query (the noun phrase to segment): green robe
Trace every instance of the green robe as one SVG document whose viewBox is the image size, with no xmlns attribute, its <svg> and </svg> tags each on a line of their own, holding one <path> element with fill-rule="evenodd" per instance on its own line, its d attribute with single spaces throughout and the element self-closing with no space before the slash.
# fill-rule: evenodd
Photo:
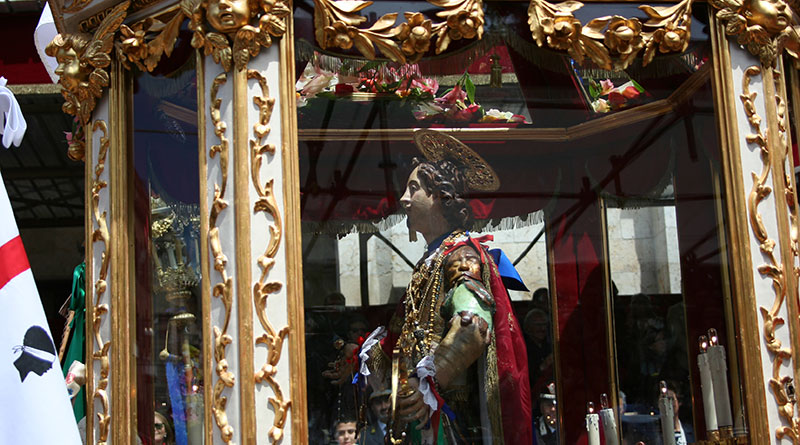
<svg viewBox="0 0 800 445">
<path fill-rule="evenodd" d="M 73 274 L 73 281 L 69 309 L 75 313 L 70 325 L 70 338 L 67 350 L 64 357 L 63 368 L 63 373 L 65 378 L 73 361 L 78 361 L 85 364 L 85 313 L 86 309 L 85 300 L 85 269 L 86 265 L 85 262 L 75 267 Z M 85 416 L 85 409 L 86 405 L 85 388 L 81 388 L 78 394 L 74 397 L 73 412 L 77 422 Z"/>
</svg>

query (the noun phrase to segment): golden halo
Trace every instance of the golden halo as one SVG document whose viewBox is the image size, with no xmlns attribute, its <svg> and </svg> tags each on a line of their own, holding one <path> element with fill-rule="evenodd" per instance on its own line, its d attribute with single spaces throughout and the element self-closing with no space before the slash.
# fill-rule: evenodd
<svg viewBox="0 0 800 445">
<path fill-rule="evenodd" d="M 421 129 L 415 131 L 413 135 L 415 144 L 427 160 L 434 162 L 446 159 L 453 160 L 465 166 L 466 170 L 466 181 L 469 188 L 478 191 L 497 191 L 500 186 L 500 181 L 498 176 L 487 162 L 472 149 L 451 135 L 433 130 Z"/>
</svg>

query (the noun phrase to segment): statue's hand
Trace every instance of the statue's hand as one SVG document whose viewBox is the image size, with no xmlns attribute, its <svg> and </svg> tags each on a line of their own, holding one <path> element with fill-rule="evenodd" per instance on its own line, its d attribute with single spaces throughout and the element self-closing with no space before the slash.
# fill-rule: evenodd
<svg viewBox="0 0 800 445">
<path fill-rule="evenodd" d="M 358 345 L 351 343 L 343 345 L 340 356 L 337 360 L 328 363 L 328 369 L 322 372 L 322 376 L 331 380 L 331 384 L 338 386 L 351 381 L 355 372 L 358 361 L 353 358 L 354 352 L 358 350 Z"/>
<path fill-rule="evenodd" d="M 420 422 L 416 429 L 422 429 L 425 425 L 429 416 L 429 408 L 424 402 L 422 393 L 419 390 L 419 380 L 415 377 L 408 378 L 408 384 L 412 390 L 410 394 L 404 397 L 398 397 L 397 402 L 397 412 L 396 419 L 406 423 L 410 423 L 416 420 Z"/>
</svg>

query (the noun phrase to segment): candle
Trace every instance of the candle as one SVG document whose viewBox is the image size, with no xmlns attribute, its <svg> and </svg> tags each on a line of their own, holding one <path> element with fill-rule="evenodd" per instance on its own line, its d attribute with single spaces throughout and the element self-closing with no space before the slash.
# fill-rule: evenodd
<svg viewBox="0 0 800 445">
<path fill-rule="evenodd" d="M 609 407 L 607 394 L 601 394 L 601 409 L 599 412 L 600 419 L 602 423 L 605 440 L 605 445 L 619 445 L 618 437 L 617 426 L 613 410 Z"/>
<path fill-rule="evenodd" d="M 662 441 L 664 445 L 675 445 L 674 420 L 674 414 L 673 402 L 667 391 L 667 386 L 665 382 L 661 380 L 660 384 L 659 409 L 662 433 Z"/>
<path fill-rule="evenodd" d="M 712 384 L 714 391 L 714 398 L 716 410 L 718 427 L 723 428 L 733 426 L 732 413 L 731 409 L 728 385 L 726 357 L 725 348 L 718 343 L 717 332 L 713 328 L 709 330 L 709 342 L 710 346 L 707 353 L 710 366 Z"/>
<path fill-rule="evenodd" d="M 718 430 L 718 426 L 714 396 L 714 390 L 712 381 L 710 364 L 708 355 L 706 351 L 708 347 L 708 338 L 704 335 L 700 337 L 700 352 L 698 355 L 698 366 L 700 371 L 701 385 L 706 425 L 706 431 L 714 431 Z"/>
<path fill-rule="evenodd" d="M 589 402 L 587 405 L 586 426 L 588 438 L 588 445 L 600 445 L 599 422 L 599 415 L 595 411 L 593 402 Z"/>
</svg>

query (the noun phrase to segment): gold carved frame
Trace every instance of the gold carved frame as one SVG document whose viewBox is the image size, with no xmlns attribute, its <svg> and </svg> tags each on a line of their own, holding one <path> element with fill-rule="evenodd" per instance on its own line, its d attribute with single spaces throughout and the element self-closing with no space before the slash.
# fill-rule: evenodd
<svg viewBox="0 0 800 445">
<path fill-rule="evenodd" d="M 243 143 L 250 131 L 240 124 L 230 130 L 219 126 L 213 135 L 200 134 L 201 201 L 205 202 L 205 174 L 207 155 L 226 157 L 228 149 L 251 158 L 251 171 L 235 166 L 236 181 L 252 177 L 260 198 L 252 211 L 272 215 L 272 240 L 258 260 L 262 273 L 251 295 L 247 279 L 238 284 L 239 304 L 256 313 L 266 334 L 256 341 L 269 347 L 269 358 L 247 387 L 265 381 L 276 396 L 269 401 L 276 413 L 270 441 L 280 441 L 289 410 L 293 410 L 292 443 L 302 443 L 308 431 L 305 410 L 305 364 L 300 237 L 298 153 L 294 85 L 294 49 L 291 4 L 285 0 L 260 0 L 250 3 L 251 16 L 241 23 L 221 24 L 210 17 L 206 1 L 181 0 L 163 20 L 152 17 L 125 25 L 127 14 L 151 7 L 155 2 L 144 0 L 120 2 L 68 28 L 65 14 L 77 14 L 95 2 L 88 0 L 49 0 L 60 34 L 47 49 L 49 54 L 77 64 L 76 71 L 61 70 L 64 112 L 76 116 L 85 134 L 70 147 L 70 157 L 87 161 L 87 257 L 91 270 L 93 245 L 101 245 L 103 253 L 99 276 L 87 274 L 88 348 L 90 360 L 100 362 L 99 380 L 89 366 L 89 398 L 99 400 L 104 410 L 88 420 L 91 442 L 105 443 L 109 436 L 124 442 L 135 434 L 136 408 L 108 400 L 108 376 L 112 375 L 111 397 L 135 391 L 130 329 L 134 321 L 129 299 L 132 283 L 129 245 L 130 197 L 126 194 L 129 171 L 115 162 L 108 184 L 100 179 L 108 158 L 127 159 L 126 120 L 118 111 L 127 109 L 123 70 L 133 67 L 152 72 L 162 55 L 170 55 L 182 23 L 188 22 L 193 34 L 192 45 L 198 49 L 198 79 L 203 80 L 202 55 L 211 57 L 228 73 L 215 84 L 233 80 L 237 110 L 244 110 L 247 80 L 256 80 L 263 94 L 254 98 L 262 114 L 247 147 Z M 777 342 L 773 331 L 783 322 L 775 316 L 785 302 L 789 306 L 791 332 L 798 331 L 798 272 L 795 266 L 798 256 L 797 200 L 791 167 L 786 173 L 788 139 L 785 85 L 778 58 L 785 52 L 797 58 L 800 43 L 798 25 L 790 12 L 776 22 L 762 21 L 750 0 L 709 0 L 715 68 L 712 73 L 723 159 L 730 256 L 733 302 L 742 343 L 742 358 L 751 442 L 758 443 L 775 435 L 800 443 L 800 420 L 785 383 L 800 378 L 800 361 L 792 360 L 793 377 L 780 375 L 781 361 L 794 359 L 800 340 L 795 334 L 790 348 Z M 605 69 L 625 69 L 640 54 L 644 66 L 660 53 L 682 52 L 688 44 L 693 0 L 658 6 L 640 6 L 648 20 L 615 16 L 598 17 L 582 24 L 573 13 L 584 5 L 576 1 L 553 2 L 530 0 L 528 11 L 531 38 L 539 45 L 566 52 L 579 63 L 586 59 Z M 414 62 L 431 49 L 438 54 L 458 39 L 481 39 L 484 24 L 482 0 L 427 0 L 439 9 L 434 20 L 419 13 L 397 12 L 384 15 L 367 28 L 362 12 L 372 1 L 315 0 L 315 38 L 322 49 L 355 49 L 370 60 L 381 56 L 399 62 Z M 726 36 L 732 36 L 761 62 L 747 71 L 746 79 L 758 73 L 777 82 L 765 82 L 767 114 L 766 134 L 761 128 L 747 86 L 739 104 L 730 99 L 734 89 Z M 260 72 L 247 69 L 249 61 L 279 38 L 280 65 L 281 147 L 261 144 L 269 129 L 264 126 L 275 104 Z M 204 274 L 213 267 L 223 277 L 213 294 L 232 305 L 227 275 L 247 272 L 226 270 L 214 228 L 215 215 L 224 209 L 226 195 L 223 187 L 201 225 Z M 742 176 L 735 119 L 737 105 L 750 113 L 753 134 L 747 137 L 761 146 L 764 169 L 749 196 L 736 179 Z M 767 327 L 760 334 L 748 244 L 753 235 L 771 261 L 757 268 L 774 281 L 775 305 L 759 309 Z M 209 383 L 214 367 L 225 387 L 231 387 L 223 366 L 227 338 L 224 326 L 211 333 L 209 320 L 204 320 L 205 373 Z M 762 342 L 767 343 L 776 371 L 771 377 L 771 397 L 787 426 L 775 432 L 768 431 L 766 415 L 760 407 L 767 400 L 759 353 Z M 260 185 L 257 178 L 262 155 L 277 150 L 283 154 L 284 212 L 275 203 L 271 181 Z M 223 388 L 206 388 L 206 438 L 210 443 L 212 422 L 219 428 L 224 441 L 228 436 L 224 403 L 219 403 Z M 277 329 L 271 325 L 264 306 L 267 295 L 285 286 L 290 325 Z M 779 234 L 767 234 L 760 223 L 758 204 L 771 193 L 786 198 L 778 208 Z M 288 338 L 291 377 L 288 399 L 274 378 L 282 344 Z M 267 280 L 283 236 L 287 266 L 286 284 Z M 110 90 L 112 110 L 108 123 L 91 118 L 97 102 Z M 199 92 L 198 108 L 218 117 L 219 105 Z M 109 186 L 111 219 L 100 210 L 100 191 Z M 111 318 L 112 338 L 103 338 L 95 326 L 105 317 Z M 98 158 L 91 155 L 90 133 L 103 132 Z M 235 147 L 227 147 L 225 131 L 245 135 Z M 248 225 L 248 207 L 236 212 L 237 229 Z M 566 135 L 534 133 L 514 137 L 560 138 Z M 203 310 L 207 317 L 211 295 L 204 285 Z M 109 290 L 105 281 L 110 271 L 117 272 Z M 241 363 L 252 363 L 252 354 L 243 351 Z M 799 5 L 776 0 L 786 11 Z M 199 113 L 199 128 L 205 129 L 205 113 Z M 100 424 L 99 437 L 92 437 L 94 422 Z M 381 136 L 407 138 L 403 131 Z M 110 306 L 98 300 L 110 292 Z M 330 136 L 322 133 L 303 136 L 323 139 Z M 250 247 L 237 246 L 237 254 L 248 252 Z M 767 173 L 773 172 L 773 184 L 766 184 Z M 127 417 L 129 422 L 115 421 L 114 416 Z M 254 428 L 254 418 L 242 424 Z M 779 243 L 781 256 L 772 255 Z M 252 352 L 253 344 L 240 349 Z"/>
</svg>

